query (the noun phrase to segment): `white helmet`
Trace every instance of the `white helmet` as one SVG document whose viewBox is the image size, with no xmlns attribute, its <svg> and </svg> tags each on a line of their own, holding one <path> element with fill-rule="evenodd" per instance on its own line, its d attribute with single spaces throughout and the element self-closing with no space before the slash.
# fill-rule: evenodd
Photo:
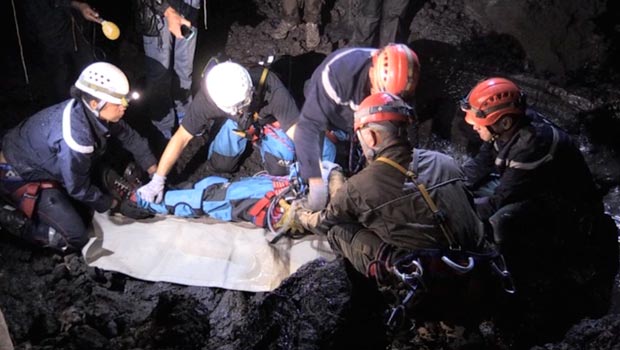
<svg viewBox="0 0 620 350">
<path fill-rule="evenodd" d="M 100 100 L 116 104 L 127 106 L 127 96 L 129 92 L 129 83 L 125 74 L 118 68 L 110 63 L 102 62 L 96 62 L 86 67 L 81 73 L 78 79 L 75 83 L 75 87 L 82 91 L 87 93 Z"/>
<path fill-rule="evenodd" d="M 253 86 L 249 72 L 242 66 L 233 62 L 228 61 L 216 65 L 207 73 L 205 78 L 207 91 L 209 95 L 218 108 L 229 114 L 234 115 L 238 114 L 242 109 L 250 104 L 252 98 Z"/>
</svg>

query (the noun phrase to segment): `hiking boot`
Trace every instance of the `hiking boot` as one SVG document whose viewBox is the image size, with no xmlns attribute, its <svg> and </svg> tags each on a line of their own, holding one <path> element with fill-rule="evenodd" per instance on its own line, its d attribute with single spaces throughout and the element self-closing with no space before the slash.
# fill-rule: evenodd
<svg viewBox="0 0 620 350">
<path fill-rule="evenodd" d="M 273 30 L 270 34 L 271 37 L 278 40 L 285 39 L 290 31 L 294 29 L 296 26 L 295 24 L 284 20 L 281 20 L 277 27 Z"/>
<path fill-rule="evenodd" d="M 133 197 L 135 198 L 135 192 L 138 187 L 132 184 L 126 179 L 118 174 L 115 170 L 109 168 L 104 171 L 103 176 L 103 185 L 109 194 L 113 197 L 118 201 L 129 200 Z"/>
<path fill-rule="evenodd" d="M 133 162 L 128 164 L 123 173 L 123 178 L 125 178 L 134 189 L 140 188 L 143 184 L 142 180 L 145 176 L 144 172 Z"/>
<path fill-rule="evenodd" d="M 0 206 L 0 225 L 2 229 L 15 236 L 21 237 L 23 233 L 28 222 L 28 218 L 21 212 L 17 210 L 9 209 Z"/>
<path fill-rule="evenodd" d="M 315 23 L 306 23 L 305 29 L 306 33 L 306 47 L 309 48 L 314 48 L 318 46 L 320 42 L 320 35 L 318 27 L 319 26 Z"/>
</svg>

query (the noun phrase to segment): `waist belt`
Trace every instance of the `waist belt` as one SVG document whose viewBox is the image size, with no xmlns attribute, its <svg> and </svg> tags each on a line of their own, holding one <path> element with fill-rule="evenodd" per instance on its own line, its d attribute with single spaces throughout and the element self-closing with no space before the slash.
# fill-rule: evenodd
<svg viewBox="0 0 620 350">
<path fill-rule="evenodd" d="M 27 183 L 16 189 L 11 195 L 12 199 L 16 203 L 18 207 L 28 218 L 32 218 L 33 213 L 36 205 L 36 201 L 39 191 L 45 189 L 57 188 L 58 186 L 57 182 L 47 181 L 41 181 L 39 182 L 33 182 Z"/>
</svg>

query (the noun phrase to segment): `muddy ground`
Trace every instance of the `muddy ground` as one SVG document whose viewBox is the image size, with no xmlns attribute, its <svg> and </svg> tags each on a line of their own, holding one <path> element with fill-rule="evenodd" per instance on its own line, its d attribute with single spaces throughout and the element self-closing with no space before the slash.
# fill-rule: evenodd
<svg viewBox="0 0 620 350">
<path fill-rule="evenodd" d="M 302 268 L 271 293 L 252 293 L 139 281 L 121 274 L 87 267 L 80 255 L 62 256 L 29 247 L 0 232 L 0 304 L 17 349 L 507 349 L 590 349 L 616 349 L 620 344 L 620 299 L 617 279 L 611 309 L 604 318 L 570 322 L 553 318 L 536 332 L 524 334 L 519 327 L 499 327 L 493 318 L 455 324 L 440 322 L 419 322 L 410 329 L 395 334 L 387 331 L 382 322 L 385 305 L 377 291 L 342 261 L 313 261 Z M 511 76 L 525 89 L 531 102 L 577 138 L 604 196 L 607 211 L 620 222 L 620 103 L 619 76 L 618 5 L 612 1 L 525 1 L 435 0 L 412 1 L 410 34 L 406 40 L 422 60 L 422 73 L 416 104 L 421 119 L 417 130 L 417 146 L 443 150 L 462 160 L 477 148 L 478 140 L 464 124 L 456 103 L 478 79 L 495 74 Z M 302 25 L 282 41 L 273 41 L 267 34 L 277 22 L 278 0 L 219 1 L 208 1 L 208 31 L 201 27 L 194 71 L 199 72 L 209 56 L 221 53 L 249 66 L 270 53 L 278 56 L 274 67 L 301 104 L 303 82 L 327 53 L 346 44 L 350 34 L 352 0 L 325 0 L 320 47 L 310 51 L 304 47 Z M 39 109 L 45 72 L 37 71 L 37 60 L 45 59 L 26 47 L 26 61 L 30 66 L 30 84 L 24 82 L 16 39 L 9 39 L 8 55 L 2 58 L 8 68 L 2 78 L 1 115 L 4 128 Z M 98 1 L 98 8 L 121 26 L 124 36 L 114 44 L 97 37 L 98 55 L 122 67 L 138 89 L 143 82 L 139 37 L 133 32 L 126 4 L 121 1 Z M 201 164 L 204 140 L 196 139 L 183 155 L 172 178 L 174 183 L 196 180 L 210 173 Z M 148 135 L 144 106 L 136 104 L 127 112 L 127 120 Z M 255 172 L 258 165 L 253 155 L 236 176 Z"/>
</svg>

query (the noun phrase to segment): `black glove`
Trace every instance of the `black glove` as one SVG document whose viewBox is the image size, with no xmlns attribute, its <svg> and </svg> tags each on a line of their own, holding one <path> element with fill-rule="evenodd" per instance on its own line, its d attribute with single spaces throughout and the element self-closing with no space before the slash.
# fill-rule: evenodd
<svg viewBox="0 0 620 350">
<path fill-rule="evenodd" d="M 122 200 L 118 206 L 117 205 L 116 211 L 127 217 L 138 220 L 143 219 L 149 218 L 154 215 L 147 209 L 139 207 L 136 202 L 129 200 Z"/>
</svg>

